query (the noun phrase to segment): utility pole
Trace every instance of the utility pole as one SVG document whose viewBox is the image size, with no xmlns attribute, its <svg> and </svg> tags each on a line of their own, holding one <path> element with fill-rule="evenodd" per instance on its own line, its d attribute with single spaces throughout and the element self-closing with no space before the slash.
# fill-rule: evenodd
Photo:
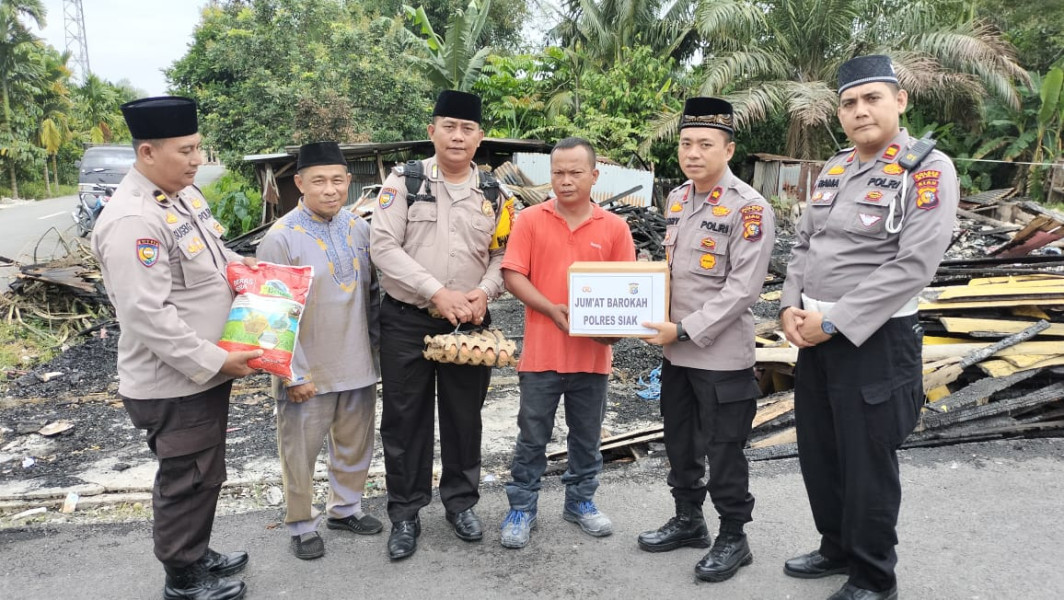
<svg viewBox="0 0 1064 600">
<path fill-rule="evenodd" d="M 81 0 L 64 0 L 65 40 L 66 50 L 71 53 L 71 58 L 76 72 L 83 84 L 91 72 L 85 29 L 83 8 Z"/>
</svg>

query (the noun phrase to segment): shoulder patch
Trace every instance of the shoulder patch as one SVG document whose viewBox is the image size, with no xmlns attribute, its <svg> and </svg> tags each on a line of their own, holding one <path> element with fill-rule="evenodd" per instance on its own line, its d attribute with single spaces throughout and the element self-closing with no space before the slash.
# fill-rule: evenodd
<svg viewBox="0 0 1064 600">
<path fill-rule="evenodd" d="M 762 228 L 764 207 L 758 204 L 747 204 L 740 209 L 742 220 L 743 239 L 753 242 L 761 239 L 763 232 Z"/>
<path fill-rule="evenodd" d="M 136 240 L 136 252 L 138 260 L 145 267 L 152 267 L 158 260 L 160 244 L 158 240 L 151 238 L 142 238 Z"/>
<path fill-rule="evenodd" d="M 395 188 L 383 188 L 380 193 L 379 198 L 379 205 L 382 209 L 386 209 L 391 206 L 395 199 L 397 192 Z"/>
<path fill-rule="evenodd" d="M 928 169 L 915 173 L 913 177 L 916 187 L 916 202 L 917 208 L 924 210 L 931 210 L 939 206 L 938 189 L 941 172 L 937 170 L 932 170 Z"/>
</svg>

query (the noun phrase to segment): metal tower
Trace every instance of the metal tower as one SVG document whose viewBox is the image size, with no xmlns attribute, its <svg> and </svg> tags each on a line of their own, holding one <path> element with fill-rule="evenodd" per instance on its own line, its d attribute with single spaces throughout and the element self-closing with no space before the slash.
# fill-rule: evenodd
<svg viewBox="0 0 1064 600">
<path fill-rule="evenodd" d="M 71 58 L 75 73 L 83 83 L 91 72 L 85 30 L 83 9 L 81 0 L 64 0 L 65 40 L 66 50 L 71 53 Z"/>
</svg>

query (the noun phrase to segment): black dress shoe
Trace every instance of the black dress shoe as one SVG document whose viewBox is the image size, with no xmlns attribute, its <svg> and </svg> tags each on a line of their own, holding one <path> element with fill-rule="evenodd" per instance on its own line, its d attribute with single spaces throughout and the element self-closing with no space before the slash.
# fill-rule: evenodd
<svg viewBox="0 0 1064 600">
<path fill-rule="evenodd" d="M 218 577 L 223 577 L 237 573 L 244 569 L 248 561 L 249 557 L 246 552 L 240 551 L 222 554 L 208 548 L 206 553 L 201 561 L 209 573 Z"/>
<path fill-rule="evenodd" d="M 483 536 L 482 525 L 480 520 L 475 513 L 473 507 L 457 513 L 446 512 L 446 520 L 453 525 L 456 536 L 465 541 L 472 542 L 481 540 Z"/>
<path fill-rule="evenodd" d="M 703 559 L 697 563 L 694 570 L 697 578 L 703 581 L 719 582 L 729 579 L 743 566 L 750 565 L 754 560 L 745 534 L 726 533 L 722 532 L 718 536 L 713 546 Z"/>
<path fill-rule="evenodd" d="M 820 578 L 840 574 L 848 574 L 848 562 L 826 558 L 816 550 L 807 554 L 792 558 L 785 562 L 784 573 L 789 576 L 798 578 L 809 579 Z"/>
<path fill-rule="evenodd" d="M 390 559 L 395 560 L 406 558 L 414 554 L 417 548 L 417 538 L 420 533 L 420 519 L 418 515 L 412 520 L 394 522 L 391 531 L 387 546 L 388 552 Z"/>
<path fill-rule="evenodd" d="M 247 589 L 243 581 L 219 578 L 209 573 L 200 560 L 184 568 L 167 568 L 167 574 L 163 592 L 164 600 L 238 600 L 244 597 Z"/>
<path fill-rule="evenodd" d="M 670 551 L 683 546 L 706 548 L 710 546 L 710 537 L 707 526 L 700 510 L 696 511 L 690 507 L 677 504 L 677 514 L 668 521 L 659 529 L 640 533 L 637 539 L 637 543 L 642 550 L 650 552 L 661 552 Z"/>
<path fill-rule="evenodd" d="M 882 591 L 875 591 L 859 588 L 847 582 L 843 587 L 828 598 L 828 600 L 897 600 L 898 596 L 897 585 L 888 590 Z"/>
</svg>

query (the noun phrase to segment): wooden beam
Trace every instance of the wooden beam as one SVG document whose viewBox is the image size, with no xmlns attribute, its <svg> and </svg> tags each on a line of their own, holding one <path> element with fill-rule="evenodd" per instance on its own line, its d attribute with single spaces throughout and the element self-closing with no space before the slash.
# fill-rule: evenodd
<svg viewBox="0 0 1064 600">
<path fill-rule="evenodd" d="M 964 334 L 981 333 L 1006 335 L 1019 332 L 1030 325 L 1029 321 L 1002 319 L 985 319 L 965 317 L 953 317 L 943 316 L 938 318 L 948 333 Z M 1064 337 L 1064 323 L 1050 323 L 1046 330 L 1038 334 L 1039 337 Z"/>
</svg>

